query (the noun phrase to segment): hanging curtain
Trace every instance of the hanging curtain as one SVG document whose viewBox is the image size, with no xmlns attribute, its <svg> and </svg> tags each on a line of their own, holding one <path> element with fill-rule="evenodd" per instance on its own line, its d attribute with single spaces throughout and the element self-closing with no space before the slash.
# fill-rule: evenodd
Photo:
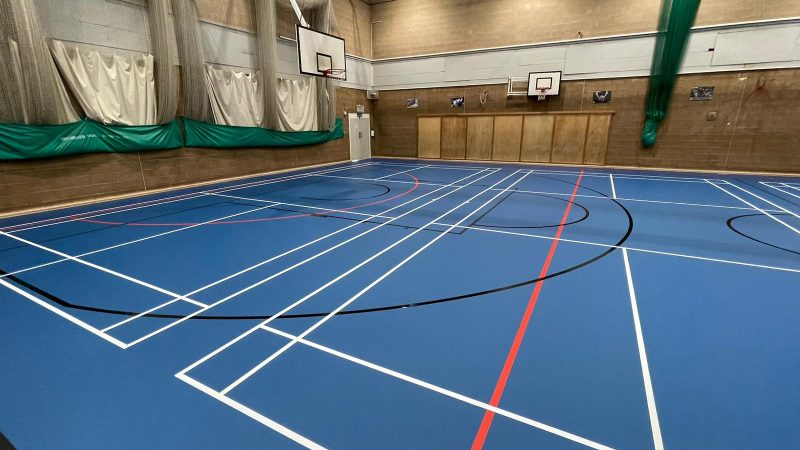
<svg viewBox="0 0 800 450">
<path fill-rule="evenodd" d="M 257 65 L 260 79 L 262 83 L 263 106 L 264 110 L 262 126 L 274 130 L 279 128 L 277 100 L 277 81 L 275 69 L 276 59 L 276 0 L 255 0 L 255 4 L 257 47 Z"/>
<path fill-rule="evenodd" d="M 318 129 L 318 117 L 316 113 L 317 101 L 317 95 L 316 82 L 308 78 L 298 80 L 291 80 L 279 79 L 277 86 L 277 95 L 279 130 L 284 131 L 310 131 Z"/>
<path fill-rule="evenodd" d="M 102 55 L 96 50 L 81 49 L 72 45 L 68 46 L 59 41 L 51 41 L 51 50 L 65 80 L 88 118 L 105 124 L 118 125 L 152 125 L 157 123 L 156 117 L 157 113 L 154 80 L 153 59 L 152 55 L 121 56 L 117 54 Z"/>
<path fill-rule="evenodd" d="M 67 93 L 47 48 L 46 39 L 40 25 L 34 0 L 0 0 L 0 67 L 0 104 L 0 120 L 17 123 L 48 124 L 59 124 L 75 122 L 80 118 L 71 104 Z"/>
<path fill-rule="evenodd" d="M 642 135 L 643 146 L 650 147 L 655 144 L 658 125 L 666 115 L 668 106 L 685 51 L 686 44 L 700 4 L 700 0 L 662 0 L 659 23 L 650 75 L 645 126 Z"/>
<path fill-rule="evenodd" d="M 174 25 L 170 16 L 171 9 L 170 0 L 148 0 L 148 10 L 149 26 L 154 60 L 156 80 L 157 123 L 164 124 L 172 121 L 176 115 L 180 90 L 178 72 L 176 64 L 177 58 L 175 51 L 176 46 Z"/>
<path fill-rule="evenodd" d="M 263 116 L 264 112 L 262 86 L 257 76 L 252 76 L 243 72 L 236 72 L 231 70 L 217 69 L 207 65 L 208 87 L 208 95 L 211 101 L 211 108 L 213 112 L 214 122 L 219 125 L 224 125 L 250 127 L 258 127 L 263 126 Z"/>
<path fill-rule="evenodd" d="M 179 109 L 183 116 L 200 121 L 208 121 L 212 119 L 211 108 L 207 88 L 207 78 L 204 61 L 204 51 L 198 17 L 198 11 L 195 0 L 172 0 L 173 12 L 178 53 L 180 61 L 181 93 Z"/>
</svg>

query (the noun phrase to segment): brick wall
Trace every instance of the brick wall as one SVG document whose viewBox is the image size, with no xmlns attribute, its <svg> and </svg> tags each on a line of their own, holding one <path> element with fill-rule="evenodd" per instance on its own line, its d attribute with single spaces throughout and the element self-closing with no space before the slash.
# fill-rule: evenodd
<svg viewBox="0 0 800 450">
<path fill-rule="evenodd" d="M 382 58 L 542 42 L 577 38 L 579 31 L 586 37 L 594 37 L 630 33 L 653 31 L 657 25 L 661 0 L 397 0 L 392 2 L 375 4 L 372 8 L 372 20 L 383 22 L 374 25 L 374 58 Z M 697 26 L 800 16 L 800 2 L 796 0 L 702 0 L 696 23 Z"/>
<path fill-rule="evenodd" d="M 414 157 L 417 153 L 416 118 L 418 114 L 438 114 L 455 112 L 449 105 L 450 96 L 466 96 L 466 105 L 462 112 L 556 111 L 610 109 L 615 111 L 611 127 L 607 165 L 695 169 L 800 172 L 800 122 L 793 117 L 800 102 L 800 69 L 683 75 L 679 77 L 666 120 L 662 123 L 655 148 L 645 150 L 640 143 L 647 91 L 647 77 L 562 82 L 560 96 L 540 102 L 522 97 L 506 97 L 505 85 L 478 86 L 413 90 L 381 91 L 379 100 L 372 104 L 375 119 L 376 137 L 373 153 L 377 155 Z M 692 86 L 715 85 L 715 98 L 707 102 L 689 102 L 689 92 Z M 591 104 L 593 90 L 611 90 L 613 98 L 610 104 Z M 405 109 L 405 98 L 419 98 L 420 109 Z M 482 91 L 488 91 L 488 99 L 484 107 L 478 102 Z M 762 90 L 757 87 L 758 80 L 763 77 L 766 83 Z M 707 114 L 716 112 L 716 120 L 707 120 Z"/>
<path fill-rule="evenodd" d="M 219 179 L 345 160 L 349 159 L 349 144 L 346 138 L 313 146 L 288 148 L 228 149 L 207 149 L 193 148 L 135 153 L 91 154 L 41 160 L 17 161 L 0 161 L 0 213 L 15 210 L 89 199 Z M 340 115 L 344 109 L 354 112 L 356 104 L 367 104 L 365 91 L 341 88 L 337 92 L 337 109 Z M 345 119 L 345 131 L 348 125 Z"/>
</svg>

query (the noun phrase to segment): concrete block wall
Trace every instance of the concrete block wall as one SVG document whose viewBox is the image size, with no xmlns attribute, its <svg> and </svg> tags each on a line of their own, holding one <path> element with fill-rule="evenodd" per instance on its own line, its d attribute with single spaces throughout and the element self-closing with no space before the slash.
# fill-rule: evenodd
<svg viewBox="0 0 800 450">
<path fill-rule="evenodd" d="M 800 172 L 800 121 L 795 120 L 800 93 L 800 71 L 793 69 L 773 70 L 683 75 L 679 77 L 667 116 L 659 131 L 657 144 L 651 149 L 642 148 L 640 140 L 644 119 L 648 80 L 644 77 L 567 81 L 562 82 L 560 96 L 541 102 L 525 97 L 506 97 L 506 85 L 473 86 L 384 91 L 372 107 L 376 125 L 376 139 L 373 152 L 385 156 L 415 157 L 417 153 L 417 114 L 539 111 L 569 111 L 614 110 L 606 163 L 612 165 L 709 170 L 724 170 Z M 716 86 L 712 101 L 689 101 L 689 93 L 692 86 Z M 612 90 L 612 102 L 608 104 L 593 104 L 590 99 L 594 90 Z M 465 108 L 459 111 L 451 108 L 449 99 L 454 96 L 466 96 Z M 406 98 L 419 98 L 420 109 L 405 109 Z M 489 94 L 485 106 L 479 105 L 480 94 L 485 91 Z M 758 82 L 763 78 L 765 87 L 759 89 Z M 716 119 L 708 120 L 709 113 L 715 113 Z"/>
<path fill-rule="evenodd" d="M 372 19 L 378 23 L 374 26 L 373 57 L 377 59 L 464 50 L 545 42 L 578 38 L 579 31 L 585 38 L 655 31 L 661 0 L 397 0 L 372 6 Z M 700 26 L 800 16 L 800 2 L 793 0 L 702 0 L 695 25 Z"/>
</svg>

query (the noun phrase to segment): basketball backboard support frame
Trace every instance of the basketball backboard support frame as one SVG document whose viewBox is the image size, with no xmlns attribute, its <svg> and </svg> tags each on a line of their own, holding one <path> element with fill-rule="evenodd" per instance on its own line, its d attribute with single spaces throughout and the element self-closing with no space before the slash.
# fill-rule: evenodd
<svg viewBox="0 0 800 450">
<path fill-rule="evenodd" d="M 298 64 L 299 72 L 304 75 L 323 77 L 346 82 L 346 43 L 343 38 L 326 33 L 317 31 L 297 23 L 296 30 Z"/>
</svg>

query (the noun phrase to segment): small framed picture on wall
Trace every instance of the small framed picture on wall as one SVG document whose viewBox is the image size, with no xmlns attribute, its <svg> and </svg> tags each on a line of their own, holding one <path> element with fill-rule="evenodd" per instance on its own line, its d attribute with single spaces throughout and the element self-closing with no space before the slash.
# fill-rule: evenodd
<svg viewBox="0 0 800 450">
<path fill-rule="evenodd" d="M 463 96 L 461 97 L 451 97 L 451 107 L 456 108 L 460 108 L 464 107 L 465 100 Z"/>
<path fill-rule="evenodd" d="M 409 109 L 414 109 L 419 108 L 419 102 L 417 98 L 410 98 L 406 100 L 406 108 Z"/>
</svg>

